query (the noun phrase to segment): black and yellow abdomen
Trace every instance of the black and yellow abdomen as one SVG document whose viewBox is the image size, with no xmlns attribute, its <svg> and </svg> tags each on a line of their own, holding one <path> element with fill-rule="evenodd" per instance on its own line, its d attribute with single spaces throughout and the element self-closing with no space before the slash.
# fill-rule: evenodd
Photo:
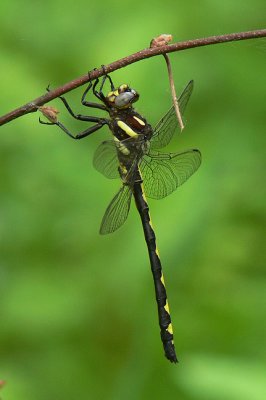
<svg viewBox="0 0 266 400">
<path fill-rule="evenodd" d="M 143 137 L 151 137 L 153 132 L 151 127 L 138 113 L 122 114 L 120 119 L 117 117 L 114 121 L 113 131 L 116 141 L 119 142 L 118 149 L 118 157 L 120 161 L 120 174 L 124 184 L 130 186 L 141 218 L 145 238 L 147 245 L 154 282 L 160 329 L 161 339 L 163 344 L 166 357 L 172 362 L 177 362 L 173 338 L 173 332 L 165 285 L 159 253 L 156 244 L 156 237 L 151 222 L 148 205 L 146 199 L 142 183 L 142 178 L 137 164 L 133 169 L 133 179 L 130 173 L 133 159 L 138 163 L 138 158 L 134 153 L 138 151 L 141 155 L 142 151 L 137 148 L 138 138 Z M 126 146 L 126 138 L 136 138 L 136 147 L 131 146 L 131 151 Z"/>
<path fill-rule="evenodd" d="M 133 193 L 135 200 L 136 206 L 139 212 L 141 218 L 145 239 L 147 244 L 151 267 L 155 288 L 155 292 L 158 311 L 161 339 L 164 347 L 165 355 L 171 362 L 177 362 L 173 338 L 173 332 L 165 285 L 159 253 L 156 244 L 156 237 L 151 222 L 148 205 L 144 193 L 140 173 L 139 175 L 139 180 L 136 179 L 133 189 Z"/>
</svg>

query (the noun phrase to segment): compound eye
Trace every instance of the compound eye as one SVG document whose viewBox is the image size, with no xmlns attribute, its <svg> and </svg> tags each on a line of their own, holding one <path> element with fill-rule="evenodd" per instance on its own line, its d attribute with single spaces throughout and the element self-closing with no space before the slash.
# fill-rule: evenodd
<svg viewBox="0 0 266 400">
<path fill-rule="evenodd" d="M 120 93 L 116 98 L 115 101 L 115 105 L 119 108 L 125 107 L 126 106 L 130 104 L 133 100 L 136 95 L 136 93 L 134 93 L 131 91 L 127 92 Z"/>
</svg>

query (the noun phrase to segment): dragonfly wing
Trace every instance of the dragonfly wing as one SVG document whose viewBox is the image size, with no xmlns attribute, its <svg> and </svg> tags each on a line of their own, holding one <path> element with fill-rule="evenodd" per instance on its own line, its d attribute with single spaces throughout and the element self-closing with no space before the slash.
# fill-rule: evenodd
<svg viewBox="0 0 266 400">
<path fill-rule="evenodd" d="M 119 191 L 112 200 L 107 208 L 103 217 L 100 229 L 100 234 L 107 234 L 111 233 L 115 231 L 123 225 L 127 218 L 129 212 L 132 194 L 131 188 L 127 185 L 123 185 Z"/>
<path fill-rule="evenodd" d="M 117 151 L 116 146 L 113 140 L 109 140 L 101 143 L 94 153 L 93 164 L 96 170 L 101 173 L 107 178 L 112 179 L 119 178 L 119 174 L 118 167 L 119 164 L 117 156 Z"/>
<path fill-rule="evenodd" d="M 122 164 L 130 162 L 132 165 L 128 173 L 130 173 L 140 157 L 143 152 L 142 148 L 144 141 L 143 135 L 139 135 L 136 137 L 131 137 L 120 141 L 115 139 L 102 142 L 96 150 L 94 156 L 93 160 L 93 164 L 96 170 L 101 173 L 106 177 L 112 179 L 120 177 L 119 168 Z"/>
<path fill-rule="evenodd" d="M 201 163 L 201 154 L 198 150 L 192 149 L 178 153 L 170 153 L 166 154 L 153 151 L 143 157 L 140 166 L 143 182 L 145 194 L 150 198 L 159 199 L 166 197 L 174 191 L 186 181 L 199 167 Z"/>
<path fill-rule="evenodd" d="M 154 133 L 151 142 L 151 149 L 157 149 L 165 147 L 171 140 L 176 129 L 179 125 L 174 105 L 173 105 L 164 116 L 157 124 L 154 129 Z M 184 112 L 192 92 L 193 88 L 193 81 L 191 80 L 187 85 L 179 97 L 178 100 L 179 109 L 182 117 L 183 117 Z"/>
</svg>

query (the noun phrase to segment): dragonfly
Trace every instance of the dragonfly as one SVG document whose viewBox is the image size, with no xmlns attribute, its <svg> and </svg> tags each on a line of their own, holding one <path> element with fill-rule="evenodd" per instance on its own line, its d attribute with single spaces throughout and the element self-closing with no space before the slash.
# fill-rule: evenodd
<svg viewBox="0 0 266 400">
<path fill-rule="evenodd" d="M 128 216 L 132 198 L 133 197 L 140 216 L 148 251 L 155 290 L 161 339 L 166 358 L 172 362 L 177 363 L 177 359 L 174 341 L 173 330 L 162 267 L 153 226 L 151 220 L 147 198 L 161 199 L 169 195 L 185 182 L 199 167 L 201 163 L 201 152 L 195 148 L 179 152 L 161 152 L 160 150 L 168 145 L 178 127 L 178 122 L 174 106 L 171 107 L 153 129 L 145 118 L 136 111 L 133 105 L 139 98 L 138 92 L 127 84 L 123 84 L 116 88 L 110 76 L 105 74 L 100 85 L 98 78 L 94 83 L 90 82 L 82 96 L 81 101 L 82 105 L 91 108 L 96 108 L 108 112 L 109 118 L 75 114 L 67 101 L 64 97 L 60 97 L 70 115 L 76 119 L 94 124 L 75 136 L 59 121 L 45 122 L 40 119 L 40 122 L 49 125 L 56 125 L 73 139 L 81 139 L 85 137 L 107 125 L 112 133 L 112 139 L 101 143 L 94 154 L 93 163 L 95 168 L 108 179 L 120 178 L 121 187 L 109 204 L 103 217 L 100 228 L 100 234 L 108 234 L 114 232 L 123 225 Z M 178 104 L 182 117 L 193 89 L 193 81 L 191 80 L 178 98 Z M 87 100 L 87 95 L 91 88 L 94 95 L 100 102 L 92 102 Z M 111 90 L 106 96 L 103 92 L 104 83 L 109 80 Z"/>
</svg>

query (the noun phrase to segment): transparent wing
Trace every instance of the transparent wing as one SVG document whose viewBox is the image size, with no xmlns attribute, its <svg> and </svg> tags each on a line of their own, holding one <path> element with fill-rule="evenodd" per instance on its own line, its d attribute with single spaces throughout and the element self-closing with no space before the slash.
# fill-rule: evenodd
<svg viewBox="0 0 266 400">
<path fill-rule="evenodd" d="M 119 165 L 116 146 L 114 140 L 109 140 L 101 143 L 96 150 L 94 154 L 93 163 L 95 169 L 106 177 L 110 179 L 120 178 L 119 177 L 118 165 Z"/>
<path fill-rule="evenodd" d="M 129 212 L 131 200 L 132 192 L 129 186 L 123 185 L 119 191 L 112 200 L 107 208 L 103 217 L 100 229 L 100 234 L 108 234 L 113 232 L 122 226 L 126 220 Z"/>
<path fill-rule="evenodd" d="M 174 106 L 172 106 L 162 119 L 158 122 L 154 129 L 154 133 L 151 142 L 151 149 L 157 149 L 165 147 L 171 140 L 175 131 L 179 124 L 177 118 Z M 193 81 L 191 80 L 187 85 L 179 97 L 178 101 L 180 112 L 183 118 L 184 112 L 192 92 L 193 88 Z"/>
<path fill-rule="evenodd" d="M 174 191 L 188 179 L 199 167 L 201 163 L 201 154 L 198 150 L 192 149 L 179 153 L 170 153 L 166 154 L 153 151 L 143 157 L 140 166 L 143 182 L 145 194 L 150 198 L 159 199 L 166 197 Z"/>
<path fill-rule="evenodd" d="M 142 157 L 143 152 L 142 148 L 144 141 L 144 135 L 138 135 L 138 137 L 131 137 L 121 141 L 110 140 L 102 142 L 95 151 L 93 160 L 93 164 L 96 170 L 102 174 L 106 177 L 110 179 L 120 178 L 119 168 L 120 160 L 123 164 L 129 162 L 132 166 L 129 171 L 129 174 L 136 165 L 138 159 Z"/>
</svg>

